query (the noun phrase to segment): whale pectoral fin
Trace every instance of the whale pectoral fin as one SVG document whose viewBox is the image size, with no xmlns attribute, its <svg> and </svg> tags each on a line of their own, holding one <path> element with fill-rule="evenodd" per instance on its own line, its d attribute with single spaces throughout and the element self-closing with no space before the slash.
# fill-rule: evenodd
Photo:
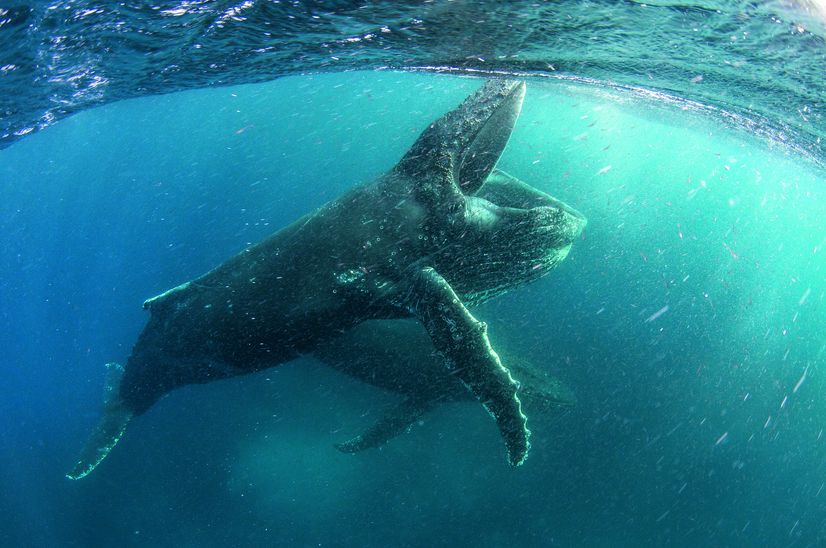
<svg viewBox="0 0 826 548">
<path fill-rule="evenodd" d="M 424 324 L 436 349 L 444 359 L 447 366 L 472 392 L 494 418 L 507 447 L 509 461 L 512 466 L 521 465 L 527 456 L 530 435 L 517 393 L 518 385 L 492 348 L 486 334 L 486 324 L 475 319 L 470 313 L 447 281 L 432 268 L 426 267 L 418 271 L 404 292 L 397 297 L 397 304 L 404 306 Z"/>
<path fill-rule="evenodd" d="M 123 371 L 122 367 L 116 364 L 107 364 L 109 374 L 106 382 L 105 405 L 104 415 L 90 436 L 81 452 L 78 461 L 70 473 L 66 474 L 67 478 L 77 480 L 86 476 L 107 456 L 109 452 L 116 444 L 133 417 L 133 413 L 122 404 L 117 395 L 117 387 Z"/>
<path fill-rule="evenodd" d="M 449 189 L 469 196 L 475 194 L 484 183 L 506 147 L 520 112 L 526 90 L 525 83 L 511 80 L 489 79 L 475 93 L 467 98 L 455 109 L 447 113 L 425 129 L 396 167 L 397 171 L 413 175 L 421 184 L 420 190 L 428 189 L 422 197 L 435 190 L 439 203 L 445 199 L 439 192 Z M 427 177 L 420 177 L 416 175 L 432 171 L 437 166 L 448 166 L 452 171 L 453 183 L 442 188 L 429 189 L 430 183 Z"/>
<path fill-rule="evenodd" d="M 343 443 L 335 445 L 336 449 L 345 453 L 354 453 L 383 445 L 393 438 L 408 431 L 415 422 L 423 415 L 432 410 L 437 403 L 433 400 L 414 398 L 409 398 L 396 407 L 388 411 L 375 423 L 362 434 Z"/>
</svg>

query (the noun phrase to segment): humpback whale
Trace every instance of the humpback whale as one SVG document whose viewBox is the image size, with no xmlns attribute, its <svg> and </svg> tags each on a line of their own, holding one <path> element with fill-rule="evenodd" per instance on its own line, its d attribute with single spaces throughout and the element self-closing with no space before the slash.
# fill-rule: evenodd
<svg viewBox="0 0 826 548">
<path fill-rule="evenodd" d="M 445 368 L 443 360 L 436 351 L 423 325 L 415 320 L 396 320 L 368 320 L 352 328 L 331 341 L 323 343 L 312 352 L 313 357 L 338 371 L 376 387 L 402 395 L 405 399 L 397 406 L 392 408 L 360 435 L 336 446 L 342 452 L 353 453 L 380 446 L 396 436 L 405 432 L 424 415 L 444 402 L 473 402 L 475 398 L 459 379 Z M 544 373 L 527 361 L 508 354 L 504 359 L 513 377 L 519 384 L 518 396 L 523 407 L 529 414 L 561 415 L 573 408 L 577 401 L 572 391 L 559 380 Z"/>
<path fill-rule="evenodd" d="M 449 373 L 458 378 L 492 416 L 505 443 L 510 465 L 521 465 L 529 452 L 529 432 L 519 399 L 519 386 L 490 344 L 485 323 L 477 321 L 467 308 L 539 279 L 563 259 L 586 224 L 585 218 L 571 207 L 495 168 L 518 118 L 525 92 L 524 82 L 488 79 L 477 91 L 425 129 L 394 168 L 371 181 L 361 184 L 240 253 L 198 278 L 178 286 L 143 303 L 150 316 L 124 366 L 109 364 L 104 413 L 67 478 L 80 479 L 93 470 L 116 444 L 129 422 L 176 388 L 243 375 L 281 364 L 312 352 L 324 342 L 367 320 L 414 318 L 422 324 Z"/>
</svg>

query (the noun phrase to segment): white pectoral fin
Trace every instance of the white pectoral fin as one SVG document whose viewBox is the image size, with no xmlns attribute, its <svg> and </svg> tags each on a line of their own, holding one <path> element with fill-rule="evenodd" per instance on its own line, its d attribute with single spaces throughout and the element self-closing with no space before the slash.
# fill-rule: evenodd
<svg viewBox="0 0 826 548">
<path fill-rule="evenodd" d="M 517 466 L 523 464 L 529 449 L 529 430 L 517 395 L 518 385 L 492 348 L 486 334 L 486 325 L 473 317 L 445 279 L 434 268 L 424 267 L 417 272 L 411 286 L 404 296 L 404 304 L 425 326 L 437 350 L 445 360 L 446 365 L 472 392 L 494 418 L 507 447 L 510 465 Z"/>
</svg>

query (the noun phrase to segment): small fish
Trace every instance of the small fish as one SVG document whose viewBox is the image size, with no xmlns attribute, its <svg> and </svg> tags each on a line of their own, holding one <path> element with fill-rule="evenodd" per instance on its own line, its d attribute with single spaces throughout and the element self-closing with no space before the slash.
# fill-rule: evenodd
<svg viewBox="0 0 826 548">
<path fill-rule="evenodd" d="M 663 314 L 669 310 L 669 306 L 667 305 L 649 317 L 645 322 L 646 323 L 651 322 L 655 320 Z"/>
<path fill-rule="evenodd" d="M 809 362 L 806 367 L 802 376 L 796 385 L 793 390 L 793 394 L 796 393 L 805 380 L 806 378 L 810 363 L 811 362 Z"/>
</svg>

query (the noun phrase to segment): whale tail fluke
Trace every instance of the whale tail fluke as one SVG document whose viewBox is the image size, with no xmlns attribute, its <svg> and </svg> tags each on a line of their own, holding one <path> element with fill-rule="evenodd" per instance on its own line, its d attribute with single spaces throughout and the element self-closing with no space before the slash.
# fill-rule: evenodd
<svg viewBox="0 0 826 548">
<path fill-rule="evenodd" d="M 133 412 L 124 405 L 118 395 L 118 389 L 124 368 L 117 364 L 107 364 L 108 372 L 106 381 L 104 401 L 105 412 L 103 417 L 90 436 L 80 454 L 78 462 L 66 477 L 75 480 L 81 479 L 91 472 L 107 455 L 116 444 L 133 416 Z"/>
</svg>

